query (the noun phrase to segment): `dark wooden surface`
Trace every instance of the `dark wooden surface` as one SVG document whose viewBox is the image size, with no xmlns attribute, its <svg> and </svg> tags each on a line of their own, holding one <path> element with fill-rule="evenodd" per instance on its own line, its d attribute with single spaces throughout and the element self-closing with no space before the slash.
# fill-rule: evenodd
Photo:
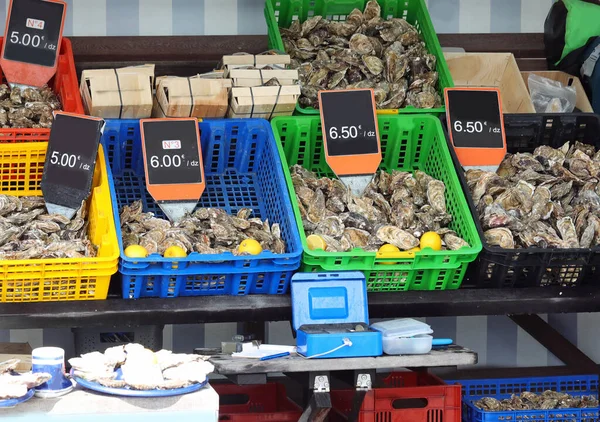
<svg viewBox="0 0 600 422">
<path fill-rule="evenodd" d="M 215 372 L 222 375 L 237 374 L 277 373 L 300 372 L 313 372 L 346 371 L 364 369 L 409 368 L 440 367 L 471 365 L 477 364 L 477 354 L 469 349 L 456 345 L 435 349 L 426 354 L 414 355 L 401 355 L 395 356 L 385 355 L 377 357 L 355 357 L 320 359 L 309 359 L 295 354 L 285 357 L 262 361 L 258 359 L 232 357 L 231 355 L 220 355 L 212 357 L 210 361 L 215 367 Z"/>
<path fill-rule="evenodd" d="M 0 303 L 0 327 L 8 329 L 58 327 L 96 327 L 118 325 L 152 325 L 249 321 L 286 321 L 291 319 L 291 301 L 289 295 L 252 295 L 248 296 L 215 296 L 157 299 L 125 300 L 113 297 L 103 301 L 86 301 L 46 303 Z M 579 287 L 574 289 L 548 288 L 502 289 L 464 289 L 445 291 L 421 291 L 370 293 L 368 302 L 370 318 L 394 318 L 409 317 L 487 315 L 592 312 L 600 312 L 600 287 Z"/>
<path fill-rule="evenodd" d="M 262 35 L 252 36 L 192 36 L 90 37 L 71 37 L 78 74 L 84 69 L 114 67 L 147 63 L 156 63 L 156 75 L 173 75 L 188 76 L 196 73 L 212 71 L 223 55 L 244 52 L 256 54 L 267 50 L 267 37 Z M 513 52 L 522 70 L 538 70 L 547 68 L 544 58 L 542 34 L 440 34 L 439 39 L 443 47 L 461 47 L 470 52 Z"/>
</svg>

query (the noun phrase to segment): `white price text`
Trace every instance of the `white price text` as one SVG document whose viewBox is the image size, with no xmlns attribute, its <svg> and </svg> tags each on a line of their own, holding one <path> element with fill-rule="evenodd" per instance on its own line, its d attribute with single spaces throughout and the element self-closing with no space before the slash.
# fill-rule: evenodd
<svg viewBox="0 0 600 422">
<path fill-rule="evenodd" d="M 150 164 L 152 168 L 178 168 L 183 166 L 186 167 L 199 167 L 199 161 L 195 160 L 187 160 L 184 154 L 179 155 L 164 155 L 161 157 L 155 155 L 150 157 Z"/>
<path fill-rule="evenodd" d="M 482 133 L 484 124 L 478 121 L 474 122 L 463 122 L 458 120 L 455 121 L 453 126 L 455 132 L 459 133 L 463 132 L 470 133 Z"/>
<path fill-rule="evenodd" d="M 50 160 L 50 164 L 59 166 L 60 167 L 75 168 L 85 170 L 90 170 L 90 165 L 81 162 L 81 156 L 73 154 L 61 153 L 57 151 L 53 151 Z"/>
<path fill-rule="evenodd" d="M 375 137 L 375 131 L 363 131 L 361 125 L 358 126 L 343 126 L 340 128 L 334 127 L 330 127 L 328 136 L 330 140 L 343 139 L 354 139 L 358 138 L 359 134 L 365 137 Z"/>
<path fill-rule="evenodd" d="M 41 48 L 54 51 L 56 50 L 56 45 L 49 43 L 45 42 L 45 36 L 36 35 L 32 35 L 28 33 L 21 34 L 17 31 L 12 31 L 9 38 L 10 42 L 14 44 L 26 46 L 30 46 L 36 48 Z"/>
</svg>

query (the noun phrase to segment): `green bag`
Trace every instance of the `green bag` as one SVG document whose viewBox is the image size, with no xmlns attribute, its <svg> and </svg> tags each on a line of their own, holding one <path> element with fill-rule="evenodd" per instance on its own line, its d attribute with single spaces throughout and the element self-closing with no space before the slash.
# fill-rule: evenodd
<svg viewBox="0 0 600 422">
<path fill-rule="evenodd" d="M 600 35 L 600 0 L 559 0 L 553 4 L 545 23 L 545 34 L 544 38 L 546 54 L 550 66 L 555 66 L 571 53 L 587 45 L 591 40 Z"/>
</svg>

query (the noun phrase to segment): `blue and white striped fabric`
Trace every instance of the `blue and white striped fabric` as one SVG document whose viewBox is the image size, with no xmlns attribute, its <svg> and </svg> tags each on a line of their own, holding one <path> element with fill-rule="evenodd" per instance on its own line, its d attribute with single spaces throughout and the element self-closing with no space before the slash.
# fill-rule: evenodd
<svg viewBox="0 0 600 422">
<path fill-rule="evenodd" d="M 65 30 L 66 36 L 173 35 L 214 35 L 265 34 L 267 30 L 263 14 L 264 0 L 66 0 L 68 8 Z M 426 0 L 437 31 L 443 33 L 533 32 L 542 32 L 544 20 L 553 0 Z M 8 0 L 0 0 L 0 23 L 4 23 Z"/>
</svg>

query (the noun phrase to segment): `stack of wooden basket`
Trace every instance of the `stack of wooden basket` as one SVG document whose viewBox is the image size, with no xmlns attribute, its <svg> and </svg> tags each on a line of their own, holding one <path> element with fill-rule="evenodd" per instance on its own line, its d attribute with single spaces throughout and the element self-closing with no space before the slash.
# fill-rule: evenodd
<svg viewBox="0 0 600 422">
<path fill-rule="evenodd" d="M 230 94 L 228 117 L 233 118 L 259 118 L 270 119 L 277 116 L 289 116 L 293 113 L 300 94 L 300 88 L 297 70 L 285 69 L 290 62 L 290 57 L 286 55 L 269 54 L 265 55 L 256 55 L 242 54 L 242 55 L 223 56 L 224 77 L 232 79 L 232 88 Z"/>
</svg>

